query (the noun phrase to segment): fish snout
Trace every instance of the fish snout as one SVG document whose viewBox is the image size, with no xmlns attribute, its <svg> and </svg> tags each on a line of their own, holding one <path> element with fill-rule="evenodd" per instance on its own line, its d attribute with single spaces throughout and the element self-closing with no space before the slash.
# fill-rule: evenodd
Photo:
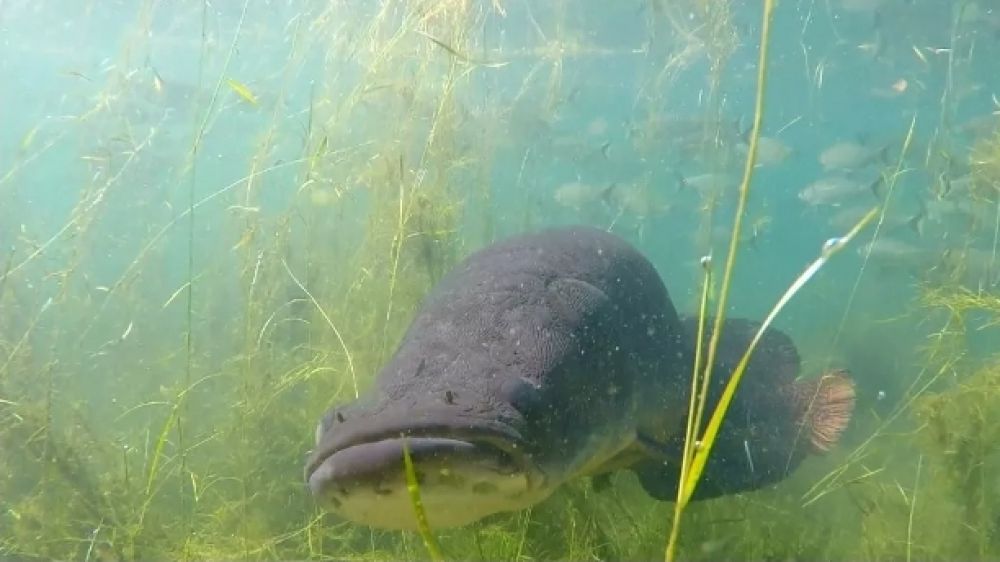
<svg viewBox="0 0 1000 562">
<path fill-rule="evenodd" d="M 359 415 L 352 418 L 327 416 L 317 429 L 319 441 L 305 474 L 311 494 L 329 510 L 347 519 L 374 527 L 390 529 L 417 529 L 404 466 L 404 449 L 409 451 L 424 507 L 430 524 L 437 528 L 461 526 L 497 512 L 518 510 L 536 503 L 544 496 L 544 476 L 534 463 L 518 431 L 498 421 L 439 408 L 421 409 L 407 408 L 394 412 L 387 408 L 371 415 Z"/>
</svg>

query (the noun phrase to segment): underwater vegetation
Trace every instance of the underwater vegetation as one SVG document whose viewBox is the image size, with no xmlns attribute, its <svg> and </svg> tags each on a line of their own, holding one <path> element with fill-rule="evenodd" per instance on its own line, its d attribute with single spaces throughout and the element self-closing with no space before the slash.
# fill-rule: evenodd
<svg viewBox="0 0 1000 562">
<path fill-rule="evenodd" d="M 1000 125 L 986 61 L 996 61 L 998 22 L 985 1 L 918 5 L 888 0 L 777 3 L 771 35 L 771 85 L 757 123 L 757 166 L 746 168 L 762 4 L 696 0 L 603 3 L 437 0 L 238 2 L 43 3 L 9 0 L 0 7 L 4 118 L 0 134 L 0 558 L 49 560 L 428 559 L 424 536 L 355 526 L 326 512 L 310 497 L 302 472 L 322 412 L 359 397 L 392 354 L 424 297 L 458 260 L 504 236 L 551 225 L 585 223 L 618 233 L 650 257 L 684 312 L 729 310 L 760 319 L 824 246 L 863 250 L 825 264 L 775 321 L 795 338 L 808 374 L 845 366 L 859 384 L 857 412 L 839 447 L 813 458 L 779 486 L 686 505 L 675 552 L 683 560 L 894 559 L 1000 559 L 996 440 L 1000 378 L 1000 292 L 996 287 L 1000 192 Z M 677 514 L 673 503 L 651 500 L 632 473 L 620 473 L 606 486 L 580 478 L 531 509 L 499 514 L 464 528 L 431 531 L 444 559 L 577 560 L 660 559 Z M 830 206 L 803 207 L 797 195 L 823 162 L 838 169 Z M 873 107 L 866 136 L 835 126 L 844 107 Z M 727 307 L 721 279 L 729 241 L 737 254 Z M 880 214 L 850 241 L 841 237 L 875 206 Z M 739 177 L 753 171 L 745 206 L 739 205 Z M 861 209 L 841 225 L 831 213 Z M 747 214 L 741 229 L 731 226 L 737 211 Z"/>
</svg>

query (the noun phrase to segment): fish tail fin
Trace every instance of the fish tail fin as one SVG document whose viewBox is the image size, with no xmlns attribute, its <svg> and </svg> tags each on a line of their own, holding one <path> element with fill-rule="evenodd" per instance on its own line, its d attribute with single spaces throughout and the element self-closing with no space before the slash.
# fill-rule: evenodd
<svg viewBox="0 0 1000 562">
<path fill-rule="evenodd" d="M 949 173 L 947 171 L 943 171 L 938 175 L 937 182 L 933 194 L 939 199 L 948 195 L 952 191 L 952 186 Z"/>
<path fill-rule="evenodd" d="M 918 237 L 923 238 L 924 234 L 924 226 L 927 216 L 927 209 L 925 204 L 921 200 L 921 205 L 919 211 L 914 216 L 907 220 L 907 225 L 912 231 L 916 233 Z"/>
<path fill-rule="evenodd" d="M 881 201 L 884 199 L 885 179 L 885 174 L 879 173 L 878 177 L 869 185 L 869 189 L 876 198 Z"/>
<path fill-rule="evenodd" d="M 799 415 L 798 420 L 804 432 L 803 438 L 813 453 L 823 453 L 831 449 L 839 440 L 851 419 L 855 404 L 855 386 L 846 370 L 830 370 L 815 378 L 798 380 L 794 383 L 793 400 Z"/>
<path fill-rule="evenodd" d="M 681 172 L 677 170 L 672 170 L 675 177 L 676 183 L 677 181 L 678 190 L 685 190 L 690 187 L 688 183 L 687 179 Z"/>
<path fill-rule="evenodd" d="M 890 150 L 892 147 L 892 143 L 887 143 L 880 148 L 877 154 L 877 158 L 880 163 L 887 166 L 894 163 L 891 158 L 891 154 Z"/>
<path fill-rule="evenodd" d="M 612 197 L 614 193 L 618 186 L 616 182 L 612 182 L 604 189 L 600 193 L 600 198 L 603 203 L 608 205 L 612 205 Z"/>
</svg>

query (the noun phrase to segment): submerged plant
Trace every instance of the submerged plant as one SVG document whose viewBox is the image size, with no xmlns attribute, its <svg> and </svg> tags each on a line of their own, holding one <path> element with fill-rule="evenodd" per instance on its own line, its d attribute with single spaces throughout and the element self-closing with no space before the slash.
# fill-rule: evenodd
<svg viewBox="0 0 1000 562">
<path fill-rule="evenodd" d="M 993 475 L 1000 467 L 1000 456 L 995 445 L 1000 438 L 1000 414 L 994 406 L 1000 395 L 1000 363 L 994 362 L 980 368 L 951 388 L 921 398 L 914 406 L 914 415 L 922 423 L 917 440 L 929 461 L 939 468 L 941 477 L 951 492 L 942 496 L 947 505 L 958 508 L 959 523 L 949 525 L 956 538 L 950 550 L 951 556 L 988 559 L 1000 544 L 996 522 L 998 514 L 995 507 L 1000 499 L 1000 487 Z"/>
</svg>

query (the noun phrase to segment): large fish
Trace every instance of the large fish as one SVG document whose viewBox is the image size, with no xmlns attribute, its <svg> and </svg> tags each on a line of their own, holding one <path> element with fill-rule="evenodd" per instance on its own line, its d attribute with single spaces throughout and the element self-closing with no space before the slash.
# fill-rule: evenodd
<svg viewBox="0 0 1000 562">
<path fill-rule="evenodd" d="M 594 228 L 571 227 L 518 236 L 483 249 L 457 265 L 427 297 L 391 360 L 381 369 L 374 387 L 362 399 L 330 410 L 316 428 L 316 445 L 304 472 L 313 495 L 330 510 L 347 519 L 375 527 L 412 530 L 416 526 L 403 471 L 404 437 L 413 458 L 430 526 L 437 528 L 461 526 L 498 512 L 519 510 L 534 505 L 574 478 L 630 469 L 638 474 L 644 488 L 654 497 L 673 501 L 688 404 L 694 333 L 692 321 L 680 319 L 654 266 L 621 238 Z M 829 448 L 847 423 L 853 403 L 853 386 L 845 376 L 835 374 L 796 383 L 799 362 L 792 341 L 773 329 L 762 339 L 711 457 L 697 498 L 754 489 L 781 479 L 799 464 L 807 451 Z M 724 329 L 709 406 L 758 325 L 749 321 L 731 320 Z"/>
</svg>

